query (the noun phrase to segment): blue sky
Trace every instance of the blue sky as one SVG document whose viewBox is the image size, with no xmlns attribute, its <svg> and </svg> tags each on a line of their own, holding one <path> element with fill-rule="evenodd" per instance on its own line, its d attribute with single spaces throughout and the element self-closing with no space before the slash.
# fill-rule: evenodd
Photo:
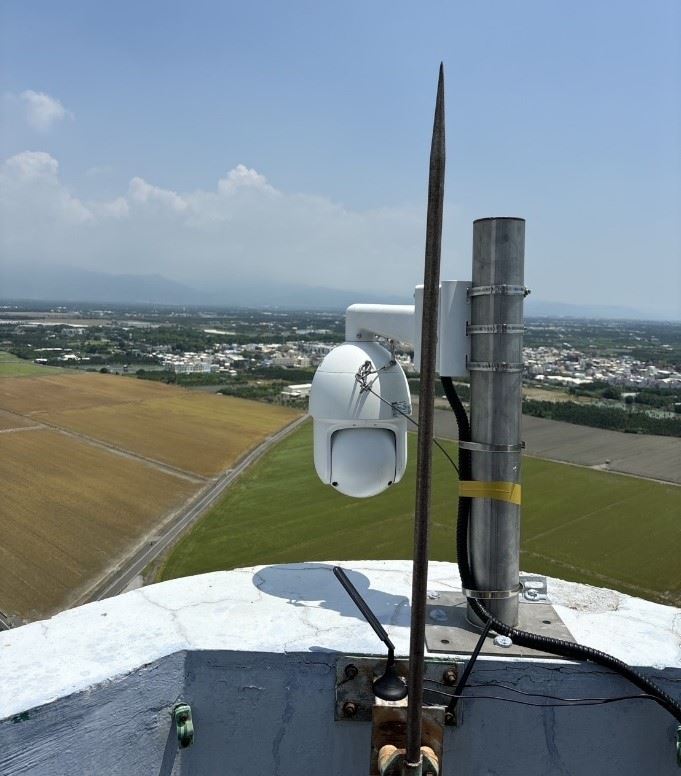
<svg viewBox="0 0 681 776">
<path fill-rule="evenodd" d="M 314 285 L 400 292 L 421 281 L 427 162 L 438 63 L 445 63 L 448 159 L 443 273 L 451 278 L 470 275 L 471 220 L 488 215 L 517 215 L 527 218 L 527 281 L 537 298 L 567 302 L 620 304 L 681 315 L 681 7 L 676 0 L 564 2 L 533 0 L 471 2 L 191 2 L 39 2 L 20 0 L 0 4 L 0 91 L 3 97 L 0 141 L 5 197 L 0 199 L 3 263 L 60 263 L 111 271 L 157 272 L 198 287 L 220 286 L 234 277 L 279 279 Z"/>
</svg>

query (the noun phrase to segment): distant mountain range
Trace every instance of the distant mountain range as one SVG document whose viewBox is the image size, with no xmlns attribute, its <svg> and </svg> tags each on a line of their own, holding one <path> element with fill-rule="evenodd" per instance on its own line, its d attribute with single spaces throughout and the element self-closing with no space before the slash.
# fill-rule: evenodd
<svg viewBox="0 0 681 776">
<path fill-rule="evenodd" d="M 281 307 L 286 308 L 343 309 L 354 302 L 371 302 L 391 304 L 411 303 L 409 296 L 385 295 L 375 293 L 267 282 L 239 282 L 209 291 L 193 288 L 158 274 L 140 275 L 107 273 L 55 265 L 28 269 L 8 266 L 0 268 L 0 299 L 92 303 L 154 304 L 202 306 Z M 606 305 L 583 305 L 544 301 L 528 297 L 525 310 L 528 317 L 599 318 L 612 319 L 679 320 L 681 316 L 665 310 L 657 311 Z"/>
<path fill-rule="evenodd" d="M 9 267 L 0 268 L 0 299 L 69 302 L 184 305 L 197 306 L 208 305 L 254 307 L 269 306 L 290 308 L 343 309 L 355 302 L 408 303 L 409 299 L 396 296 L 320 287 L 312 287 L 263 281 L 239 282 L 209 291 L 194 288 L 156 274 L 147 275 L 113 274 L 80 269 L 66 266 L 45 266 L 38 270 Z"/>
<path fill-rule="evenodd" d="M 530 317 L 577 318 L 640 320 L 680 320 L 681 316 L 678 312 L 675 316 L 672 311 L 664 310 L 643 310 L 624 306 L 575 304 L 537 300 L 529 296 L 525 303 L 525 316 Z"/>
</svg>

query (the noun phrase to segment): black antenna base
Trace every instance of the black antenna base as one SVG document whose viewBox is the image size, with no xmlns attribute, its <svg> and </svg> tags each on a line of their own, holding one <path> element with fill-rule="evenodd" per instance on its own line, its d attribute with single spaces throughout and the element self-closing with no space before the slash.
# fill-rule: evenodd
<svg viewBox="0 0 681 776">
<path fill-rule="evenodd" d="M 397 672 L 395 667 L 394 656 L 390 655 L 388 661 L 384 674 L 373 682 L 373 690 L 376 697 L 385 701 L 399 701 L 408 696 L 408 689 L 406 684 Z"/>
<path fill-rule="evenodd" d="M 332 569 L 334 574 L 349 595 L 378 637 L 388 648 L 388 658 L 385 673 L 373 682 L 374 693 L 377 698 L 387 701 L 398 701 L 403 699 L 408 695 L 408 690 L 404 680 L 400 677 L 395 668 L 394 646 L 387 633 L 367 604 L 351 582 L 341 567 L 337 566 Z"/>
</svg>

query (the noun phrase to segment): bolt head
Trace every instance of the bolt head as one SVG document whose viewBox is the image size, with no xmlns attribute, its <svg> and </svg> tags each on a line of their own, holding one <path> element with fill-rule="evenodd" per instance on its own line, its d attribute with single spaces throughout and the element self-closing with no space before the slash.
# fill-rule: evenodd
<svg viewBox="0 0 681 776">
<path fill-rule="evenodd" d="M 352 679 L 357 676 L 359 672 L 357 667 L 353 664 L 349 664 L 344 668 L 344 673 L 347 679 Z"/>
<path fill-rule="evenodd" d="M 346 701 L 343 706 L 343 712 L 344 716 L 349 717 L 354 717 L 357 713 L 358 709 L 356 704 L 351 701 Z"/>
<path fill-rule="evenodd" d="M 497 635 L 494 639 L 494 644 L 499 647 L 508 648 L 512 646 L 513 642 L 511 638 L 507 636 L 501 635 Z"/>
<path fill-rule="evenodd" d="M 454 669 L 446 669 L 443 674 L 443 682 L 447 685 L 451 686 L 456 684 L 458 677 L 457 671 Z"/>
</svg>

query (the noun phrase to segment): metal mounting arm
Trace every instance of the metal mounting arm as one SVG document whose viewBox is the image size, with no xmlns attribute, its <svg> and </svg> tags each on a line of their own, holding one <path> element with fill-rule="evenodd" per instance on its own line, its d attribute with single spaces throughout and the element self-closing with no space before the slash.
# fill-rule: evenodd
<svg viewBox="0 0 681 776">
<path fill-rule="evenodd" d="M 423 286 L 419 285 L 414 290 L 415 305 L 353 304 L 346 309 L 345 342 L 369 341 L 377 339 L 386 339 L 414 348 L 414 364 L 420 365 L 421 343 L 421 327 L 423 311 Z M 436 358 L 436 371 L 442 376 L 456 377 L 467 375 L 470 358 L 471 334 L 476 333 L 470 327 L 470 306 L 469 291 L 472 284 L 468 281 L 444 280 L 439 283 Z"/>
</svg>

